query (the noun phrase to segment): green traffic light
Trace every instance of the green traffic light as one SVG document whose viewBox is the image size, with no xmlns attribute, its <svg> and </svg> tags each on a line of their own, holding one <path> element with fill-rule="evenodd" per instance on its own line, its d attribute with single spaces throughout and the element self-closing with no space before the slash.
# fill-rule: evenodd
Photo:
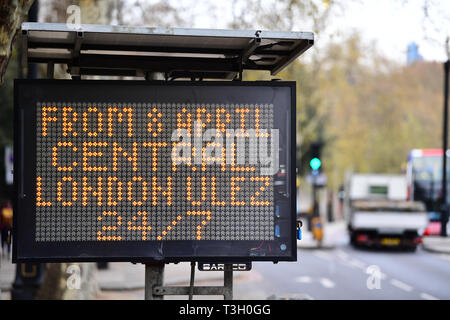
<svg viewBox="0 0 450 320">
<path fill-rule="evenodd" d="M 315 157 L 316 158 L 313 158 L 310 162 L 310 167 L 314 170 L 318 170 L 321 166 L 321 160 Z"/>
</svg>

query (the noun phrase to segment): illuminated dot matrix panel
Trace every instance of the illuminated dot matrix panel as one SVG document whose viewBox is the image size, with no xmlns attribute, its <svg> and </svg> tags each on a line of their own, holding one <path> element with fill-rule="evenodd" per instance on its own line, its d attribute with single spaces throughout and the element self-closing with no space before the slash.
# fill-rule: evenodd
<svg viewBox="0 0 450 320">
<path fill-rule="evenodd" d="M 273 129 L 273 104 L 254 105 L 250 104 L 145 104 L 42 102 L 37 104 L 36 153 L 36 241 L 130 241 L 193 240 L 274 240 L 274 203 L 273 176 L 260 174 L 260 163 L 250 163 L 249 154 L 245 154 L 245 163 L 237 163 L 237 144 L 225 145 L 227 129 L 255 129 L 258 136 L 260 129 Z M 215 139 L 195 144 L 195 121 L 202 121 L 201 134 L 208 129 L 215 129 L 223 135 L 223 144 L 214 145 Z M 190 141 L 172 140 L 172 135 L 176 129 L 184 129 L 189 135 Z M 175 144 L 190 152 L 178 158 L 179 162 L 174 161 L 172 153 Z M 212 150 L 223 152 L 205 153 L 208 147 L 219 147 Z M 249 152 L 249 139 L 245 139 L 245 153 Z M 226 153 L 231 151 L 231 163 L 227 160 Z M 190 155 L 190 162 L 186 159 Z"/>
</svg>

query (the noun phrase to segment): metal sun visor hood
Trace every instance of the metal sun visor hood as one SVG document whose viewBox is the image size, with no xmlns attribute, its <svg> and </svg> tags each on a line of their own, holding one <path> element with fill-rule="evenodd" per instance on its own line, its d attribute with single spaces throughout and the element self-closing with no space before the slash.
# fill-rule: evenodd
<svg viewBox="0 0 450 320">
<path fill-rule="evenodd" d="M 184 78 L 193 79 L 233 79 L 239 76 L 241 79 L 243 70 L 261 70 L 270 71 L 271 75 L 275 75 L 301 55 L 314 44 L 314 34 L 310 32 L 288 32 L 249 30 L 230 30 L 136 27 L 96 25 L 70 25 L 55 23 L 33 23 L 27 22 L 22 24 L 23 65 L 26 66 L 30 63 L 43 63 L 52 68 L 54 64 L 66 64 L 72 76 L 91 75 L 130 76 L 144 76 L 151 72 L 163 73 L 166 79 Z"/>
</svg>

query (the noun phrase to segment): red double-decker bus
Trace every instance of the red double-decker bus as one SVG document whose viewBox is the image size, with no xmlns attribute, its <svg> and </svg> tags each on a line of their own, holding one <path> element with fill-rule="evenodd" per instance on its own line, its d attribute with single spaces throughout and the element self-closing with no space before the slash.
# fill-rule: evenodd
<svg viewBox="0 0 450 320">
<path fill-rule="evenodd" d="M 407 163 L 407 176 L 408 200 L 420 201 L 424 203 L 429 216 L 430 223 L 424 235 L 430 235 L 439 234 L 441 226 L 440 222 L 442 193 L 442 165 L 443 149 L 414 149 L 409 152 Z M 449 151 L 447 151 L 447 175 L 450 179 L 450 168 Z M 447 202 L 449 199 L 449 194 L 447 194 Z M 447 190 L 450 191 L 448 186 Z"/>
</svg>

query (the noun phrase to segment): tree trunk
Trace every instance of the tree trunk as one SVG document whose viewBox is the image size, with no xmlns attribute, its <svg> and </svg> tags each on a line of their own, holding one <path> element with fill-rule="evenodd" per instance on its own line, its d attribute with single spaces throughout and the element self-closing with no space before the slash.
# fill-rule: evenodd
<svg viewBox="0 0 450 320">
<path fill-rule="evenodd" d="M 17 31 L 20 27 L 24 17 L 26 16 L 34 0 L 2 0 L 0 3 L 0 85 L 3 81 L 3 77 L 12 51 L 12 47 Z"/>
</svg>

